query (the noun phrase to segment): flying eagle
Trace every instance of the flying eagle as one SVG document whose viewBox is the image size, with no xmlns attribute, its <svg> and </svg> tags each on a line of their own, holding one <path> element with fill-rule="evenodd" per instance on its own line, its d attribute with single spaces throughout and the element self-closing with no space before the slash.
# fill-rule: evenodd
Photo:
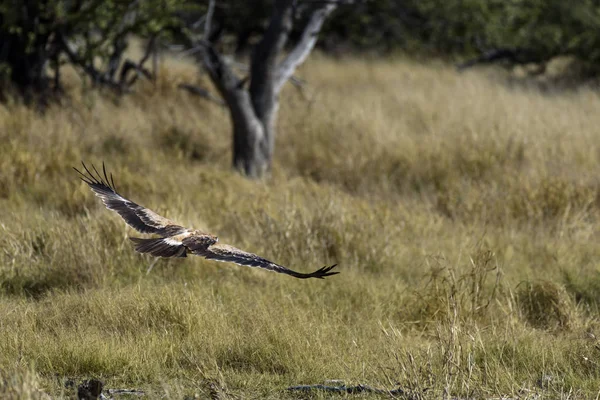
<svg viewBox="0 0 600 400">
<path fill-rule="evenodd" d="M 121 196 L 116 191 L 112 175 L 107 175 L 104 163 L 102 175 L 92 164 L 93 173 L 83 162 L 82 164 L 87 175 L 75 168 L 80 177 L 102 201 L 107 208 L 116 212 L 124 219 L 126 223 L 141 233 L 158 235 L 158 238 L 145 238 L 129 237 L 134 244 L 137 252 L 150 254 L 157 257 L 186 257 L 188 253 L 201 256 L 207 259 L 224 262 L 231 262 L 241 265 L 260 268 L 289 275 L 299 279 L 316 278 L 322 279 L 340 272 L 330 272 L 337 264 L 328 267 L 324 267 L 312 273 L 300 273 L 270 261 L 255 254 L 244 251 L 228 245 L 218 244 L 218 237 L 198 230 L 185 228 L 166 218 Z"/>
</svg>

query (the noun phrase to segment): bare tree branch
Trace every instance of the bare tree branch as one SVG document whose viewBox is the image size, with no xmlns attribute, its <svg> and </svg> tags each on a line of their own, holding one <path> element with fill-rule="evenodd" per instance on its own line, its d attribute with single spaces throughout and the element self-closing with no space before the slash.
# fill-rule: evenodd
<svg viewBox="0 0 600 400">
<path fill-rule="evenodd" d="M 72 63 L 81 67 L 86 74 L 91 78 L 94 83 L 101 84 L 121 92 L 123 89 L 118 83 L 106 77 L 91 64 L 86 64 L 84 60 L 81 60 L 78 56 L 70 47 L 63 35 L 59 33 L 57 37 L 58 42 L 65 52 Z"/>
<path fill-rule="evenodd" d="M 115 39 L 113 43 L 113 50 L 109 58 L 107 70 L 105 74 L 108 79 L 113 79 L 116 73 L 121 62 L 122 56 L 127 46 L 127 42 L 125 39 L 124 35 L 118 35 Z"/>
<path fill-rule="evenodd" d="M 202 39 L 198 39 L 182 28 L 176 31 L 178 35 L 182 38 L 187 49 L 179 54 L 180 56 L 189 55 L 193 55 L 208 74 L 211 80 L 228 104 L 235 96 L 235 92 L 239 86 L 240 80 L 227 61 L 217 50 L 208 39 L 210 33 L 212 18 L 216 4 L 216 0 L 210 0 L 207 14 L 200 19 L 197 23 L 201 21 L 204 23 L 204 35 Z M 192 85 L 184 84 L 179 87 L 197 94 L 197 90 L 191 89 Z"/>
<path fill-rule="evenodd" d="M 245 74 L 247 74 L 250 70 L 249 66 L 243 63 L 234 60 L 228 59 L 229 65 L 234 68 Z M 292 75 L 289 79 L 290 83 L 292 83 L 297 89 L 301 90 L 308 85 L 307 81 L 305 79 Z M 250 77 L 246 77 L 241 80 L 245 83 Z"/>
<path fill-rule="evenodd" d="M 235 107 L 236 99 L 241 95 L 240 84 L 240 79 L 227 61 L 215 48 L 208 40 L 195 37 L 184 29 L 173 30 L 183 41 L 186 50 L 179 53 L 179 57 L 193 55 L 199 65 L 207 72 L 209 77 L 221 96 L 221 99 L 213 95 L 204 89 L 190 84 L 182 83 L 178 87 L 190 93 L 210 100 L 220 105 L 226 105 L 231 109 Z M 206 23 L 207 15 L 200 19 Z"/>
<path fill-rule="evenodd" d="M 271 68 L 276 62 L 277 57 L 283 49 L 287 42 L 288 36 L 292 28 L 292 22 L 294 0 L 276 0 L 274 6 L 274 10 L 267 29 L 261 41 L 255 47 L 251 63 L 252 77 L 270 73 Z"/>
<path fill-rule="evenodd" d="M 230 66 L 221 54 L 209 43 L 204 41 L 202 42 L 203 48 L 201 58 L 204 66 L 213 82 L 223 97 L 226 99 L 239 87 L 240 79 L 233 71 Z"/>
<path fill-rule="evenodd" d="M 307 82 L 303 79 L 292 76 L 289 81 L 298 91 L 301 95 L 304 100 L 308 100 L 308 98 L 305 90 L 307 85 Z"/>
<path fill-rule="evenodd" d="M 158 31 L 151 36 L 146 47 L 146 48 L 145 52 L 143 56 L 140 60 L 138 64 L 139 66 L 143 66 L 143 65 L 149 58 L 155 48 L 156 40 L 159 33 Z"/>
<path fill-rule="evenodd" d="M 311 16 L 303 32 L 300 40 L 295 47 L 285 59 L 280 64 L 278 68 L 278 74 L 275 86 L 275 92 L 279 93 L 286 81 L 292 77 L 297 67 L 304 62 L 314 47 L 317 41 L 319 33 L 324 22 L 331 12 L 333 12 L 337 6 L 337 2 L 327 2 L 324 6 L 314 11 Z"/>
<path fill-rule="evenodd" d="M 151 72 L 147 69 L 140 65 L 135 63 L 130 60 L 126 60 L 123 64 L 121 71 L 119 75 L 119 80 L 118 85 L 124 88 L 132 86 L 137 80 L 141 76 L 143 76 L 149 80 L 152 80 L 153 76 Z M 127 80 L 128 73 L 133 70 L 135 73 L 131 79 Z"/>
<path fill-rule="evenodd" d="M 130 27 L 134 24 L 136 17 L 139 0 L 136 0 L 128 5 L 119 22 L 113 42 L 113 50 L 108 62 L 108 67 L 105 73 L 107 79 L 113 80 L 121 62 L 124 53 L 127 47 L 127 42 L 126 38 L 129 32 Z M 110 29 L 110 23 L 106 29 Z M 106 32 L 102 34 L 105 36 Z"/>
<path fill-rule="evenodd" d="M 212 18 L 214 13 L 215 4 L 215 0 L 210 0 L 209 3 L 207 13 L 205 18 L 204 27 L 204 40 L 209 40 L 211 29 Z"/>
<path fill-rule="evenodd" d="M 57 42 L 67 55 L 72 64 L 80 67 L 92 80 L 96 84 L 104 85 L 121 93 L 129 91 L 129 87 L 141 76 L 145 76 L 148 80 L 153 78 L 152 73 L 142 66 L 150 57 L 157 35 L 153 35 L 150 39 L 143 57 L 137 64 L 131 60 L 127 60 L 123 63 L 119 77 L 119 82 L 115 81 L 112 77 L 115 73 L 103 73 L 97 69 L 92 63 L 87 63 L 76 54 L 71 48 L 62 34 L 57 34 Z M 132 70 L 137 73 L 127 82 L 128 72 Z"/>
<path fill-rule="evenodd" d="M 149 70 L 144 67 L 145 62 L 149 59 L 153 51 L 158 33 L 154 33 L 151 37 L 148 42 L 145 52 L 143 56 L 137 64 L 130 60 L 126 60 L 122 66 L 120 75 L 119 80 L 119 84 L 123 87 L 127 86 L 129 87 L 133 85 L 138 78 L 142 75 L 148 79 L 152 80 L 156 77 Z M 128 82 L 126 79 L 127 75 L 130 70 L 134 70 L 136 73 Z"/>
<path fill-rule="evenodd" d="M 223 100 L 215 96 L 205 89 L 194 85 L 182 83 L 178 85 L 178 88 L 185 90 L 189 93 L 209 100 L 216 103 L 223 107 L 226 105 Z"/>
<path fill-rule="evenodd" d="M 204 51 L 205 44 L 201 44 L 199 45 L 195 45 L 183 51 L 179 51 L 179 47 L 171 45 L 169 48 L 174 51 L 178 51 L 178 58 L 182 58 L 186 56 L 190 56 L 198 54 L 200 52 Z"/>
<path fill-rule="evenodd" d="M 268 27 L 262 39 L 256 46 L 253 52 L 251 63 L 251 78 L 249 91 L 252 99 L 253 107 L 261 119 L 264 115 L 261 115 L 264 111 L 272 109 L 275 79 L 277 73 L 276 69 L 277 58 L 283 49 L 286 43 L 293 24 L 293 10 L 294 0 L 276 0 L 274 6 L 274 10 Z"/>
</svg>

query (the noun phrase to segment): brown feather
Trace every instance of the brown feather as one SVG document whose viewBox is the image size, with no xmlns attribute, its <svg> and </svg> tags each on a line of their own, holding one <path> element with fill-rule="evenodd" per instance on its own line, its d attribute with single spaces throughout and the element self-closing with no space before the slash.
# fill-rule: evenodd
<svg viewBox="0 0 600 400">
<path fill-rule="evenodd" d="M 323 279 L 324 277 L 337 274 L 340 272 L 330 272 L 336 265 L 325 267 L 311 273 L 300 273 L 270 261 L 255 254 L 243 251 L 232 246 L 215 244 L 209 247 L 205 250 L 199 249 L 191 253 L 205 257 L 206 259 L 225 262 L 232 262 L 242 266 L 256 267 L 279 273 L 283 273 L 300 279 L 315 278 Z"/>
<path fill-rule="evenodd" d="M 147 253 L 157 257 L 186 257 L 186 248 L 182 245 L 175 245 L 167 242 L 165 238 L 152 238 L 146 239 L 142 238 L 130 237 L 130 240 L 135 243 L 135 250 L 141 253 Z"/>
<path fill-rule="evenodd" d="M 74 168 L 80 175 L 80 177 L 102 201 L 107 208 L 118 213 L 125 221 L 129 225 L 141 233 L 154 233 L 162 236 L 171 235 L 185 231 L 185 229 L 172 221 L 157 214 L 151 210 L 137 204 L 123 197 L 116 192 L 111 174 L 110 183 L 103 163 L 104 178 L 93 165 L 92 168 L 95 173 L 91 172 L 86 165 L 82 163 L 84 169 L 87 173 L 87 175 Z"/>
</svg>

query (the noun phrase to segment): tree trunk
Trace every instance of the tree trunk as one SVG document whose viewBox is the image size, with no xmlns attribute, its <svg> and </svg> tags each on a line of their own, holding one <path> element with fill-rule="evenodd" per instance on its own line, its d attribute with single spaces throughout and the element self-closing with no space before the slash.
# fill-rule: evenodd
<svg viewBox="0 0 600 400">
<path fill-rule="evenodd" d="M 225 100 L 229 109 L 233 128 L 233 166 L 249 178 L 259 178 L 269 172 L 273 155 L 276 129 L 276 118 L 279 107 L 279 94 L 285 82 L 291 78 L 296 68 L 306 59 L 316 42 L 318 33 L 325 19 L 337 6 L 337 1 L 332 0 L 313 10 L 299 42 L 283 60 L 279 60 L 287 42 L 293 23 L 295 0 L 276 0 L 270 22 L 261 40 L 253 49 L 249 77 L 242 79 L 238 78 L 225 60 L 208 40 L 203 43 L 204 51 L 201 56 L 202 62 L 211 79 Z M 207 17 L 205 37 L 209 35 L 210 16 L 216 0 L 211 0 Z M 244 87 L 249 79 L 249 89 Z"/>
<path fill-rule="evenodd" d="M 15 33 L 10 30 L 15 26 L 2 26 L 7 23 L 5 15 L 0 14 L 0 37 L 4 37 L 0 42 L 0 64 L 5 64 L 10 70 L 9 79 L 11 83 L 27 101 L 32 100 L 34 96 L 43 99 L 49 86 L 49 79 L 46 73 L 46 67 L 50 59 L 50 55 L 47 50 L 49 39 L 49 34 L 42 31 L 43 25 L 48 21 L 41 15 L 40 4 L 45 5 L 44 1 L 39 3 L 28 6 L 24 4 L 15 11 L 27 16 L 27 18 L 18 20 L 19 33 Z"/>
<path fill-rule="evenodd" d="M 251 122 L 245 119 L 233 119 L 234 131 L 233 158 L 234 168 L 251 178 L 258 178 L 264 176 L 270 169 L 272 154 L 271 142 L 270 138 L 274 137 L 274 132 L 262 123 L 261 121 Z"/>
<path fill-rule="evenodd" d="M 1 62 L 5 63 L 11 71 L 8 77 L 14 88 L 16 88 L 26 101 L 30 101 L 35 97 L 43 98 L 48 88 L 49 80 L 46 74 L 46 66 L 49 60 L 47 52 L 45 50 L 45 43 L 36 43 L 28 48 L 23 35 L 8 34 L 5 38 L 1 46 L 3 51 Z M 43 40 L 35 40 L 41 42 L 46 38 L 40 38 Z"/>
<path fill-rule="evenodd" d="M 275 132 L 276 103 L 259 118 L 257 113 L 252 104 L 249 93 L 244 90 L 238 90 L 233 98 L 227 98 L 228 107 L 233 128 L 233 167 L 251 178 L 260 178 L 269 172 L 272 160 Z"/>
</svg>

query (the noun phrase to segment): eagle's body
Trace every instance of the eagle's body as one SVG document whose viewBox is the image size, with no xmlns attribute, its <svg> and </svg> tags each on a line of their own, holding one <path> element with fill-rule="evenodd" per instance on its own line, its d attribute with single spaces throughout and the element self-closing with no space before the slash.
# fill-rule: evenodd
<svg viewBox="0 0 600 400">
<path fill-rule="evenodd" d="M 322 278 L 339 273 L 330 271 L 336 266 L 324 267 L 312 273 L 300 273 L 279 265 L 252 253 L 247 252 L 228 245 L 218 244 L 218 237 L 198 230 L 185 228 L 166 218 L 121 196 L 116 192 L 114 182 L 111 174 L 110 181 L 104 167 L 103 176 L 92 166 L 95 175 L 83 164 L 87 175 L 75 169 L 80 174 L 82 179 L 103 202 L 107 208 L 116 212 L 124 219 L 126 223 L 141 233 L 158 235 L 154 238 L 129 238 L 134 242 L 136 251 L 158 257 L 185 257 L 189 254 L 198 255 L 207 259 L 226 262 L 231 262 L 241 265 L 261 268 L 303 279 L 308 278 Z"/>
</svg>

